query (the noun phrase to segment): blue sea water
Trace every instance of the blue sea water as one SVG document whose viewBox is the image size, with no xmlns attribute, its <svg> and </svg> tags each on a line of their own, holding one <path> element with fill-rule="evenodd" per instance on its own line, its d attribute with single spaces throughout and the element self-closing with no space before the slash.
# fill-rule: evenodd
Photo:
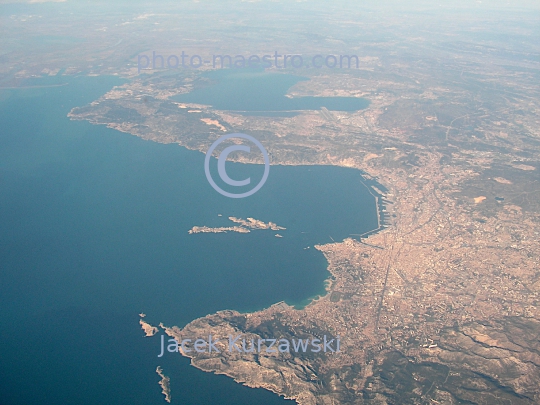
<svg viewBox="0 0 540 405">
<path fill-rule="evenodd" d="M 89 103 L 121 81 L 113 77 L 60 77 L 38 80 L 30 85 L 66 85 L 0 91 L 0 404 L 164 404 L 155 369 L 158 364 L 170 378 L 174 404 L 275 404 L 289 402 L 265 390 L 245 388 L 227 377 L 205 373 L 190 366 L 187 359 L 172 355 L 158 360 L 159 337 L 143 338 L 137 313 L 146 312 L 148 322 L 182 326 L 195 318 L 224 309 L 253 311 L 283 300 L 300 306 L 308 298 L 324 292 L 324 280 L 329 276 L 325 259 L 312 245 L 365 232 L 377 226 L 375 203 L 357 171 L 333 167 L 271 167 L 269 180 L 257 194 L 245 199 L 229 199 L 215 192 L 206 180 L 203 167 L 204 155 L 178 146 L 149 142 L 114 130 L 66 118 L 71 108 Z M 279 239 L 270 231 L 254 231 L 248 234 L 187 234 L 193 226 L 229 226 L 227 216 L 252 217 L 286 227 Z M 236 173 L 257 173 L 261 166 L 230 164 Z"/>
</svg>

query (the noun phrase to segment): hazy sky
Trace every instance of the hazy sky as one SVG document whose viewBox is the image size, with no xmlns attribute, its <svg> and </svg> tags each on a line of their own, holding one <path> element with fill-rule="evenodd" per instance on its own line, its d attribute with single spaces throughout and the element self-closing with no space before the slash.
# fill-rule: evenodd
<svg viewBox="0 0 540 405">
<path fill-rule="evenodd" d="M 362 6 L 383 6 L 390 5 L 394 8 L 407 9 L 413 9 L 417 7 L 428 7 L 430 8 L 438 6 L 448 7 L 483 8 L 516 8 L 521 7 L 528 8 L 532 8 L 540 10 L 540 0 L 438 0 L 440 1 L 420 0 L 407 1 L 399 0 L 346 0 L 342 1 L 336 0 L 246 0 L 193 0 L 193 2 L 207 4 L 214 2 L 225 3 L 252 3 L 261 2 L 279 4 L 288 4 L 300 2 L 305 2 L 320 3 L 326 5 L 338 6 L 340 2 L 345 3 L 356 3 Z M 0 0 L 0 4 L 17 3 L 35 3 L 58 2 L 75 2 L 92 4 L 99 3 L 109 4 L 109 1 L 99 0 Z M 152 1 L 145 0 L 144 2 L 151 7 Z M 163 4 L 167 1 L 157 1 L 157 3 Z M 132 3 L 142 1 L 136 0 L 131 0 Z M 178 5 L 178 0 L 173 2 Z"/>
</svg>

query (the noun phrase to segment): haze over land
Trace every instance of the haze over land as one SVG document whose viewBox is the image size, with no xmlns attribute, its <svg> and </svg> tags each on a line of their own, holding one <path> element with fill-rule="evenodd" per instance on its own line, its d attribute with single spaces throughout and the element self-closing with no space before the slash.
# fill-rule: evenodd
<svg viewBox="0 0 540 405">
<path fill-rule="evenodd" d="M 425 403 L 530 404 L 540 403 L 540 86 L 540 5 L 536 2 L 365 2 L 212 2 L 106 5 L 100 2 L 83 13 L 89 3 L 69 1 L 61 5 L 47 5 L 26 14 L 1 13 L 4 50 L 0 58 L 0 88 L 25 86 L 29 78 L 48 75 L 60 85 L 65 75 L 117 75 L 127 80 L 91 103 L 73 108 L 68 117 L 110 127 L 153 142 L 177 144 L 203 153 L 224 133 L 249 133 L 267 148 L 273 165 L 330 165 L 359 169 L 377 185 L 371 190 L 379 205 L 379 231 L 366 238 L 355 236 L 315 246 L 327 258 L 330 275 L 325 294 L 300 310 L 282 303 L 251 314 L 228 309 L 182 325 L 160 325 L 158 329 L 171 337 L 244 334 L 254 338 L 311 338 L 329 334 L 342 337 L 341 354 L 316 355 L 310 354 L 184 353 L 198 369 L 227 375 L 251 387 L 262 387 L 303 404 L 421 404 Z M 217 85 L 204 74 L 210 67 L 138 71 L 137 55 L 155 52 L 161 55 L 229 55 L 302 54 L 308 60 L 315 55 L 357 55 L 360 66 L 348 69 L 270 68 L 267 72 L 306 77 L 285 91 L 288 98 L 315 97 L 368 99 L 367 108 L 351 111 L 323 107 L 289 116 L 247 115 L 233 109 L 175 101 L 174 97 Z M 224 232 L 234 227 L 209 228 L 209 224 L 193 224 L 195 232 Z M 230 155 L 236 162 L 261 163 L 260 155 Z M 173 399 L 166 370 L 159 369 L 163 390 Z M 223 99 L 240 95 L 223 91 Z M 150 323 L 144 329 L 155 333 Z M 239 69 L 239 75 L 252 73 Z"/>
</svg>

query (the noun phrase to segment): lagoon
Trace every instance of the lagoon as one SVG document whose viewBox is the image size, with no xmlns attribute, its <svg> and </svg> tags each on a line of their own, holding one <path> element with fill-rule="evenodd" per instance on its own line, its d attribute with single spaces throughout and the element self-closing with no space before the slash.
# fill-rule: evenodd
<svg viewBox="0 0 540 405">
<path fill-rule="evenodd" d="M 195 89 L 191 92 L 173 97 L 172 99 L 179 102 L 209 105 L 219 110 L 237 111 L 245 115 L 278 116 L 293 116 L 304 110 L 319 110 L 324 107 L 330 110 L 351 112 L 367 108 L 369 101 L 363 98 L 349 97 L 286 97 L 287 91 L 296 84 L 309 78 L 290 74 L 273 73 L 252 69 L 223 69 L 206 72 L 202 76 L 210 80 L 211 85 Z"/>
</svg>

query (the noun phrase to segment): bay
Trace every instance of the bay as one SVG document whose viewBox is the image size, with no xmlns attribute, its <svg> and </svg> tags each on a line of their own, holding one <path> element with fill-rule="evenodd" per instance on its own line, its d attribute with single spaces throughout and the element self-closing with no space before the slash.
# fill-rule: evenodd
<svg viewBox="0 0 540 405">
<path fill-rule="evenodd" d="M 148 322 L 182 326 L 196 318 L 225 308 L 252 312 L 283 300 L 292 305 L 302 306 L 308 298 L 324 293 L 324 281 L 328 276 L 326 259 L 312 246 L 368 231 L 377 226 L 376 207 L 358 171 L 337 167 L 272 166 L 267 184 L 255 195 L 241 200 L 223 197 L 208 185 L 203 168 L 204 155 L 181 147 L 150 142 L 104 127 L 66 118 L 71 108 L 89 103 L 121 81 L 113 77 L 59 77 L 35 80 L 30 85 L 53 86 L 0 91 L 0 287 L 0 355 L 0 395 L 3 404 L 141 404 L 164 403 L 155 369 L 158 364 L 171 379 L 173 404 L 270 404 L 288 402 L 265 390 L 247 388 L 224 376 L 209 375 L 190 366 L 188 360 L 175 355 L 158 360 L 159 338 L 143 338 L 137 313 L 146 312 Z M 227 216 L 251 217 L 286 227 L 279 239 L 270 231 L 254 231 L 248 234 L 187 234 L 193 226 L 230 226 Z M 232 164 L 232 172 L 257 175 L 261 166 Z"/>
</svg>

